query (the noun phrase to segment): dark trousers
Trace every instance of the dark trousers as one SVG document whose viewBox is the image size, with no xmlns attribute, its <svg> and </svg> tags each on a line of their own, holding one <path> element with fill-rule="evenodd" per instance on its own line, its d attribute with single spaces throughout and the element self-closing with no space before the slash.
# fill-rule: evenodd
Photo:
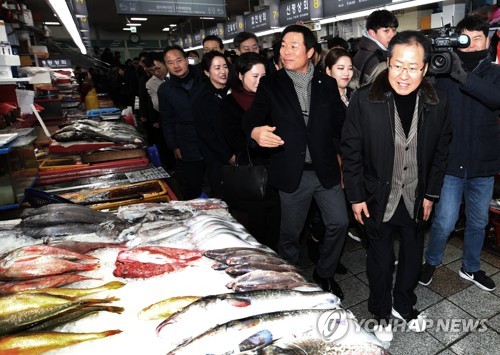
<svg viewBox="0 0 500 355">
<path fill-rule="evenodd" d="M 180 187 L 183 199 L 186 200 L 197 198 L 201 195 L 204 178 L 205 169 L 203 160 L 189 161 L 182 160 L 184 161 L 177 161 L 176 166 L 176 176 L 178 180 Z"/>
<path fill-rule="evenodd" d="M 277 251 L 280 228 L 280 202 L 278 192 L 269 186 L 266 199 L 257 201 L 240 200 L 238 201 L 226 201 L 234 218 L 239 222 L 261 243 Z"/>
<path fill-rule="evenodd" d="M 300 266 L 300 248 L 299 244 L 301 232 L 305 224 L 313 196 L 323 216 L 326 229 L 325 237 L 321 248 L 320 255 L 317 265 L 317 275 L 326 279 L 334 275 L 344 244 L 349 223 L 347 215 L 344 193 L 340 184 L 331 188 L 327 189 L 322 186 L 314 171 L 304 171 L 298 189 L 291 193 L 280 191 L 281 217 L 279 247 L 279 254 L 292 264 Z"/>
<path fill-rule="evenodd" d="M 395 212 L 391 219 L 381 225 L 379 232 L 366 228 L 369 239 L 369 243 L 367 251 L 367 273 L 370 289 L 368 304 L 369 311 L 377 317 L 384 318 L 390 318 L 392 303 L 395 310 L 404 315 L 410 313 L 417 300 L 415 289 L 418 283 L 422 262 L 424 239 L 424 230 L 417 232 L 416 224 L 407 211 L 402 198 Z M 395 285 L 391 296 L 394 262 L 393 233 L 397 229 L 400 233 L 400 246 Z"/>
</svg>

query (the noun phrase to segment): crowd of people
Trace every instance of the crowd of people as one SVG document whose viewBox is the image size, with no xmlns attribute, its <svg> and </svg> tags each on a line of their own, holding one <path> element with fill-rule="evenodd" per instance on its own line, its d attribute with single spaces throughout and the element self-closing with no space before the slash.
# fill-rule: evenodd
<svg viewBox="0 0 500 355">
<path fill-rule="evenodd" d="M 134 75 L 121 65 L 117 65 L 117 76 L 110 84 L 119 104 L 126 105 L 137 95 L 140 103 L 138 114 L 146 129 L 150 144 L 157 144 L 165 168 L 175 173 L 183 199 L 194 199 L 204 194 L 223 199 L 222 168 L 227 165 L 255 163 L 268 167 L 270 187 L 266 199 L 257 201 L 227 201 L 231 211 L 259 241 L 270 246 L 289 262 L 300 268 L 300 236 L 313 213 L 324 227 L 313 277 L 321 288 L 343 298 L 343 292 L 333 276 L 344 268 L 339 262 L 350 225 L 359 225 L 367 251 L 367 273 L 370 289 L 368 308 L 376 320 L 375 335 L 384 342 L 393 339 L 389 317 L 401 318 L 413 331 L 424 331 L 425 322 L 416 308 L 416 284 L 430 285 L 435 267 L 441 263 L 446 242 L 456 223 L 463 197 L 467 224 L 464 235 L 464 252 L 460 276 L 487 291 L 495 290 L 495 283 L 480 269 L 480 257 L 488 216 L 488 205 L 493 193 L 494 176 L 500 171 L 497 118 L 500 108 L 500 66 L 492 62 L 489 51 L 488 23 L 479 16 L 466 16 L 456 27 L 456 33 L 469 35 L 469 47 L 453 50 L 451 73 L 435 77 L 427 75 L 432 47 L 429 38 L 417 31 L 397 31 L 399 24 L 395 15 L 387 10 L 376 10 L 368 17 L 362 39 L 353 52 L 353 43 L 338 37 L 330 38 L 326 52 L 308 28 L 299 24 L 286 27 L 267 55 L 263 56 L 256 34 L 241 32 L 234 39 L 235 53 L 228 55 L 221 39 L 216 36 L 204 37 L 201 60 L 197 52 L 186 53 L 180 46 L 170 46 L 159 52 L 143 53 L 138 60 Z M 429 245 L 424 257 L 424 231 L 434 212 Z M 400 236 L 399 256 L 394 255 L 393 236 L 396 231 Z M 398 266 L 393 287 L 393 270 L 396 259 Z"/>
</svg>

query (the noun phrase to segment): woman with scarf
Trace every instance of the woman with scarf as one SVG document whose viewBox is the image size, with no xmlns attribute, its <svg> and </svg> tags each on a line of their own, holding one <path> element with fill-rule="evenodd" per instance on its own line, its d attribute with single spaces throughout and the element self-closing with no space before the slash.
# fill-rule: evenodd
<svg viewBox="0 0 500 355">
<path fill-rule="evenodd" d="M 226 164 L 235 165 L 235 156 L 229 148 L 223 134 L 220 121 L 220 114 L 219 110 L 221 102 L 228 92 L 226 86 L 229 76 L 229 71 L 226 59 L 222 53 L 213 51 L 204 55 L 201 63 L 201 67 L 207 79 L 204 83 L 198 94 L 193 98 L 192 103 L 193 116 L 197 132 L 200 139 L 200 148 L 205 165 L 208 180 L 210 187 L 210 196 L 221 198 L 222 167 Z"/>
<path fill-rule="evenodd" d="M 259 147 L 255 142 L 248 140 L 242 128 L 242 119 L 244 114 L 251 106 L 261 78 L 266 74 L 266 59 L 256 53 L 251 52 L 242 54 L 236 61 L 235 68 L 238 79 L 231 91 L 223 100 L 220 113 L 223 132 L 227 142 L 239 165 L 245 165 L 249 163 L 249 156 L 253 164 L 267 165 L 269 158 L 268 149 Z M 280 222 L 279 199 L 275 191 L 269 188 L 267 200 L 259 201 L 226 201 L 232 213 L 251 233 L 256 239 L 276 250 Z"/>
</svg>

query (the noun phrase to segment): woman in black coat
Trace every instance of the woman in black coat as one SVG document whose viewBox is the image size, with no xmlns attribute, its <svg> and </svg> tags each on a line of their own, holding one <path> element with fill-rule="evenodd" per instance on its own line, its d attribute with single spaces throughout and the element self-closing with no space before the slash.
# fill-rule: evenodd
<svg viewBox="0 0 500 355">
<path fill-rule="evenodd" d="M 248 140 L 242 128 L 242 119 L 244 114 L 251 106 L 261 78 L 266 75 L 266 59 L 256 53 L 244 53 L 236 59 L 235 68 L 238 78 L 230 94 L 223 99 L 220 114 L 224 136 L 238 164 L 244 165 L 248 164 L 250 159 L 253 164 L 267 165 L 269 160 L 269 149 L 259 147 L 255 142 Z M 247 228 L 256 239 L 272 248 L 276 249 L 279 234 L 280 214 L 279 197 L 275 191 L 269 188 L 267 198 L 262 201 L 232 201 L 226 200 L 234 217 Z"/>
<path fill-rule="evenodd" d="M 223 54 L 214 51 L 205 54 L 201 63 L 202 69 L 208 80 L 203 83 L 203 87 L 193 99 L 192 103 L 193 117 L 197 133 L 200 139 L 200 149 L 204 161 L 208 179 L 210 186 L 210 195 L 213 197 L 221 197 L 222 168 L 225 164 L 235 165 L 235 156 L 229 148 L 223 135 L 220 120 L 220 114 L 219 110 L 222 99 L 226 96 L 227 90 L 226 86 L 229 76 L 229 71 L 227 62 Z"/>
</svg>

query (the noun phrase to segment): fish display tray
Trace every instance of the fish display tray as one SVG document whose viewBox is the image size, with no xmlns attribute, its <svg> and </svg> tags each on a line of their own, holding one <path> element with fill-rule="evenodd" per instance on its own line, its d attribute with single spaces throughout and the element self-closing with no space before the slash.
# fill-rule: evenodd
<svg viewBox="0 0 500 355">
<path fill-rule="evenodd" d="M 133 171 L 147 168 L 149 165 L 149 161 L 146 159 L 142 159 L 133 166 L 128 165 L 130 164 L 116 166 L 105 168 L 102 167 L 96 168 L 95 165 L 83 170 L 73 171 L 67 171 L 72 169 L 66 169 L 60 174 L 41 175 L 37 182 L 37 186 L 46 186 L 46 185 L 70 182 L 83 178 L 87 178 L 98 177 L 103 175 L 120 173 Z"/>
<path fill-rule="evenodd" d="M 76 203 L 89 203 L 89 201 L 95 201 L 95 203 L 89 205 L 90 208 L 98 210 L 105 209 L 114 209 L 120 206 L 143 202 L 169 202 L 171 198 L 168 193 L 169 189 L 164 181 L 160 180 L 153 180 L 144 182 L 132 184 L 127 184 L 115 187 L 76 192 L 60 195 L 60 196 Z"/>
<path fill-rule="evenodd" d="M 64 174 L 88 170 L 95 169 L 101 169 L 105 170 L 116 167 L 125 166 L 135 167 L 138 163 L 138 165 L 148 164 L 149 160 L 145 157 L 138 158 L 124 159 L 119 160 L 103 162 L 93 163 L 86 163 L 70 165 L 61 165 L 65 168 L 57 169 L 52 169 L 45 166 L 45 169 L 40 171 L 40 176 L 57 175 L 64 175 Z M 69 160 L 65 159 L 56 159 L 56 161 L 60 161 L 63 164 Z"/>
<path fill-rule="evenodd" d="M 112 142 L 88 142 L 84 141 L 70 142 L 64 142 L 66 143 L 54 141 L 49 145 L 49 153 L 78 153 L 82 152 L 93 151 L 103 148 L 117 147 L 118 145 Z"/>
<path fill-rule="evenodd" d="M 80 160 L 70 157 L 66 158 L 54 159 L 47 159 L 43 160 L 39 167 L 39 172 L 48 171 L 54 171 L 56 172 L 62 169 L 72 169 L 76 168 L 87 167 L 91 164 L 85 163 Z"/>
</svg>

